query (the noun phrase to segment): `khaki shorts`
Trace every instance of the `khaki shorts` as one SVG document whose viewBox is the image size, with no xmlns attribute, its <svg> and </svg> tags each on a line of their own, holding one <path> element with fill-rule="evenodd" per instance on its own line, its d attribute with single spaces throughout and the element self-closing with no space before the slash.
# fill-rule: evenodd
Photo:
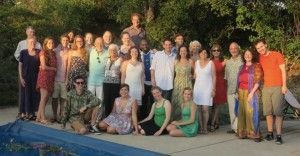
<svg viewBox="0 0 300 156">
<path fill-rule="evenodd" d="M 277 87 L 263 87 L 262 92 L 263 111 L 263 112 L 266 117 L 268 115 L 283 116 L 283 111 L 285 107 L 284 96 L 284 94 L 282 94 L 281 87 L 279 86 Z"/>
<path fill-rule="evenodd" d="M 67 93 L 66 86 L 64 82 L 59 82 L 55 81 L 54 84 L 54 91 L 52 95 L 52 98 L 60 98 L 67 99 Z"/>
<path fill-rule="evenodd" d="M 80 115 L 80 119 L 76 120 L 71 123 L 71 127 L 76 131 L 78 132 L 79 131 L 81 130 L 79 129 L 86 128 L 85 123 L 87 123 L 91 120 L 93 111 L 94 109 L 98 109 L 97 105 L 96 107 L 88 108 L 85 112 L 84 114 Z"/>
</svg>

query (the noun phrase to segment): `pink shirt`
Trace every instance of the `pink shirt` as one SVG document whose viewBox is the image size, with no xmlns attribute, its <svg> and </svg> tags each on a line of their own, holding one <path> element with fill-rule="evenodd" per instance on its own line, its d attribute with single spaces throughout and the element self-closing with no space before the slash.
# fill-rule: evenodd
<svg viewBox="0 0 300 156">
<path fill-rule="evenodd" d="M 60 44 L 55 50 L 57 62 L 56 72 L 55 81 L 60 82 L 65 82 L 67 69 L 68 52 L 68 49 L 65 49 L 63 50 Z"/>
</svg>

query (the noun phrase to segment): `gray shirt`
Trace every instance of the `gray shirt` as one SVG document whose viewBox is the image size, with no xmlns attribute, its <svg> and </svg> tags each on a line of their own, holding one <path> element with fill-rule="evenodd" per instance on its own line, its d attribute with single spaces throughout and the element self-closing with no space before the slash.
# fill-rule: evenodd
<svg viewBox="0 0 300 156">
<path fill-rule="evenodd" d="M 144 29 L 140 27 L 141 28 L 137 29 L 132 26 L 131 26 L 127 28 L 122 31 L 125 32 L 129 33 L 130 36 L 135 45 L 138 46 L 140 41 L 142 41 L 140 40 L 146 37 L 146 33 Z"/>
<path fill-rule="evenodd" d="M 235 59 L 230 58 L 227 62 L 226 60 L 225 73 L 225 77 L 223 78 L 227 80 L 227 94 L 232 94 L 236 93 L 237 83 L 238 75 L 240 67 L 243 65 L 243 62 L 240 55 Z"/>
</svg>

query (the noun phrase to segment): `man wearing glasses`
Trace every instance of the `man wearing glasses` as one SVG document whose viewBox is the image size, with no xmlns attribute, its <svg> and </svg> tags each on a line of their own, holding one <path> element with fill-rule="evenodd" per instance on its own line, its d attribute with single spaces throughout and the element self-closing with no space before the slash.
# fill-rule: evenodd
<svg viewBox="0 0 300 156">
<path fill-rule="evenodd" d="M 85 84 L 84 77 L 82 76 L 77 76 L 79 77 L 75 77 L 73 84 L 76 87 L 68 92 L 67 100 L 67 104 L 64 112 L 64 116 L 62 119 L 62 128 L 65 128 L 66 122 L 70 122 L 71 126 L 75 131 L 76 133 L 81 134 L 86 134 L 88 130 L 88 129 L 85 124 L 86 124 L 90 123 L 91 127 L 94 131 L 98 131 L 97 127 L 94 125 L 96 125 L 97 117 L 98 119 L 101 115 L 101 105 L 101 101 L 89 91 L 84 88 Z"/>
</svg>

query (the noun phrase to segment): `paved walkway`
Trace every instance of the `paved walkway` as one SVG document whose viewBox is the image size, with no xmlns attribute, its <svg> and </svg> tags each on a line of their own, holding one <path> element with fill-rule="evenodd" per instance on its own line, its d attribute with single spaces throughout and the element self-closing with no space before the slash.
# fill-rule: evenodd
<svg viewBox="0 0 300 156">
<path fill-rule="evenodd" d="M 260 143 L 256 143 L 250 140 L 243 140 L 237 139 L 234 135 L 226 134 L 226 130 L 228 130 L 230 126 L 222 126 L 216 132 L 205 135 L 198 135 L 197 137 L 189 138 L 175 138 L 168 136 L 163 136 L 157 137 L 151 136 L 145 137 L 147 136 L 119 135 L 112 135 L 104 134 L 100 135 L 90 134 L 87 136 L 118 143 L 145 149 L 158 152 L 165 154 L 177 156 L 194 156 L 198 155 L 211 156 L 236 156 L 240 155 L 247 156 L 257 156 L 255 155 L 264 156 L 300 156 L 300 121 L 296 120 L 284 121 L 284 131 L 283 138 L 284 144 L 280 145 L 276 145 L 273 141 L 264 141 Z M 14 121 L 17 113 L 17 108 L 12 108 L 0 109 L 0 125 L 2 125 Z M 264 133 L 265 131 L 265 122 L 261 122 L 261 128 Z M 58 124 L 48 125 L 53 128 L 60 129 Z M 47 109 L 47 115 L 50 116 L 51 112 L 48 104 Z M 66 131 L 73 132 L 69 126 L 67 126 Z"/>
</svg>

